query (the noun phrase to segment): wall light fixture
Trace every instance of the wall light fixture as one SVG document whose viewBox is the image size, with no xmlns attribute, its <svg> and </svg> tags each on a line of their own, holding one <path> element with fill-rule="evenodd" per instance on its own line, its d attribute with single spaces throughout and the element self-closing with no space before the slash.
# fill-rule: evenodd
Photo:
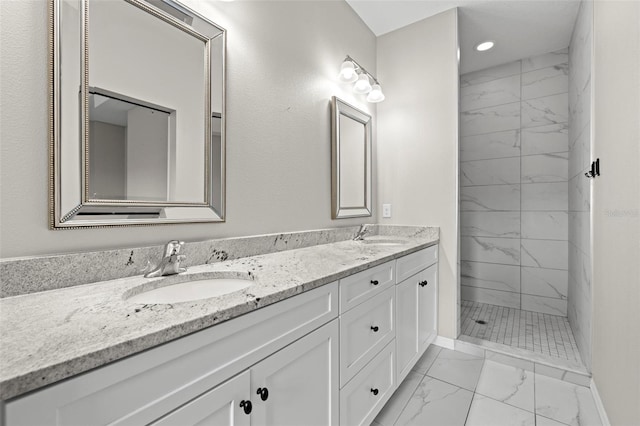
<svg viewBox="0 0 640 426">
<path fill-rule="evenodd" d="M 351 57 L 347 55 L 341 66 L 339 77 L 340 81 L 347 83 L 355 83 L 353 87 L 353 91 L 358 94 L 368 94 L 367 101 L 373 103 L 382 102 L 385 98 L 381 86 L 377 79 Z M 375 83 L 372 86 L 371 82 Z"/>
</svg>

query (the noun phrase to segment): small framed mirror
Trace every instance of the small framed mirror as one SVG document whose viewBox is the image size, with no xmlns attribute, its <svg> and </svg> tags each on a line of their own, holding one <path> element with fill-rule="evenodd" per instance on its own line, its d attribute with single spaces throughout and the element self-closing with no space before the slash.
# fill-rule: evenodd
<svg viewBox="0 0 640 426">
<path fill-rule="evenodd" d="M 331 101 L 332 109 L 332 218 L 336 219 L 368 216 L 372 216 L 371 187 L 371 151 L 372 139 L 371 116 L 334 96 Z"/>
<path fill-rule="evenodd" d="M 50 0 L 50 226 L 54 229 L 67 228 L 224 221 L 225 179 L 225 30 L 176 0 Z"/>
</svg>

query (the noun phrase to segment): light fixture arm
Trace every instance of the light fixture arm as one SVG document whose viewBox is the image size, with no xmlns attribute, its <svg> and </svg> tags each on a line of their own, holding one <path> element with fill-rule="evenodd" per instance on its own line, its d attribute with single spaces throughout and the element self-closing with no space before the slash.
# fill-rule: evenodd
<svg viewBox="0 0 640 426">
<path fill-rule="evenodd" d="M 375 76 L 374 76 L 370 73 L 361 65 L 356 61 L 348 55 L 347 55 L 343 62 L 345 61 L 349 61 L 353 63 L 354 64 L 356 68 L 356 72 L 362 73 L 366 75 L 373 80 L 376 84 L 381 85 L 378 81 Z"/>
</svg>

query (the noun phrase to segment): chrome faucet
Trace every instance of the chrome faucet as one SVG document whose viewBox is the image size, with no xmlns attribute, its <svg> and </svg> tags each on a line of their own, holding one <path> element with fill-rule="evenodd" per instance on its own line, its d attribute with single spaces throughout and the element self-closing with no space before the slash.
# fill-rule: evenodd
<svg viewBox="0 0 640 426">
<path fill-rule="evenodd" d="M 183 241 L 173 240 L 166 243 L 164 256 L 156 267 L 144 275 L 145 278 L 157 277 L 176 274 L 186 272 L 187 268 L 185 267 L 180 267 L 180 262 L 185 260 L 187 256 L 178 254 L 180 250 L 185 243 Z"/>
<path fill-rule="evenodd" d="M 353 239 L 355 241 L 363 240 L 365 236 L 369 231 L 369 230 L 366 224 L 362 224 L 359 229 L 356 235 Z"/>
</svg>

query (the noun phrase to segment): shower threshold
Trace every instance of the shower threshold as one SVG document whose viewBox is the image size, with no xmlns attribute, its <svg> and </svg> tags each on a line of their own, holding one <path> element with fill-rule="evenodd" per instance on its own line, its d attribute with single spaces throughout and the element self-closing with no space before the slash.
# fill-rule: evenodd
<svg viewBox="0 0 640 426">
<path fill-rule="evenodd" d="M 459 339 L 494 351 L 530 360 L 536 362 L 584 374 L 588 373 L 582 361 L 567 317 L 558 316 L 464 300 L 461 303 L 461 334 Z"/>
</svg>

